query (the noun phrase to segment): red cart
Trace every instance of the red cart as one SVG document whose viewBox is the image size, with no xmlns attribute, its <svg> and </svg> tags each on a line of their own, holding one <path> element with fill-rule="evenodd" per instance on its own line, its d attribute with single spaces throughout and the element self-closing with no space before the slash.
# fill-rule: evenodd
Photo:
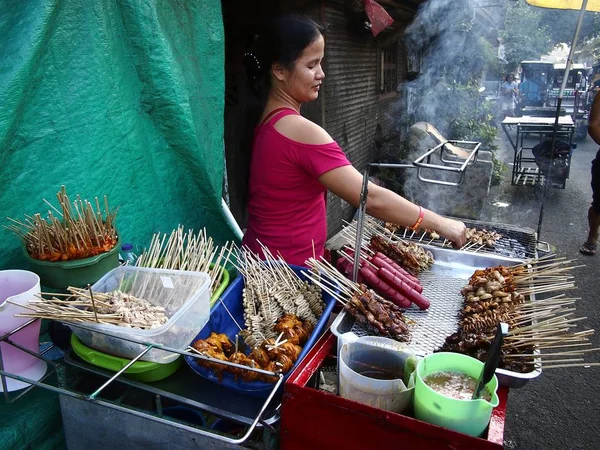
<svg viewBox="0 0 600 450">
<path fill-rule="evenodd" d="M 335 358 L 336 346 L 336 338 L 328 331 L 316 344 L 290 376 L 285 385 L 281 414 L 281 422 L 280 445 L 282 450 L 331 449 L 356 450 L 393 448 L 444 449 L 461 450 L 472 449 L 499 450 L 503 449 L 503 437 L 508 389 L 501 387 L 498 392 L 500 403 L 495 409 L 485 438 L 475 438 L 423 422 L 407 416 L 378 409 L 339 397 L 307 386 L 312 377 L 323 365 L 327 358 Z"/>
</svg>

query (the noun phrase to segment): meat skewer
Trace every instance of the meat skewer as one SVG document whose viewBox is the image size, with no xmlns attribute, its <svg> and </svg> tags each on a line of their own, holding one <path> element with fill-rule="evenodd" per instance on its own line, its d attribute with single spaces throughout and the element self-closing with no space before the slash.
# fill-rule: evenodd
<svg viewBox="0 0 600 450">
<path fill-rule="evenodd" d="M 400 278 L 396 276 L 390 271 L 384 267 L 381 267 L 378 272 L 379 276 L 384 280 L 388 282 L 391 287 L 397 290 L 400 294 L 405 296 L 408 300 L 418 306 L 422 310 L 427 310 L 430 306 L 430 302 L 416 290 Z"/>
</svg>

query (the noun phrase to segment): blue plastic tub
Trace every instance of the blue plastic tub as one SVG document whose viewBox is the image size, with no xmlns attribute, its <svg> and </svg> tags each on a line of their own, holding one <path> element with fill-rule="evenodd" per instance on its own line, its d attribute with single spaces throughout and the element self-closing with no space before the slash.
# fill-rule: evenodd
<svg viewBox="0 0 600 450">
<path fill-rule="evenodd" d="M 242 296 L 244 285 L 244 277 L 238 276 L 226 290 L 221 297 L 222 303 L 218 300 L 211 310 L 210 320 L 196 337 L 194 341 L 208 338 L 212 332 L 224 333 L 234 342 L 239 329 L 228 313 L 228 309 L 239 325 L 244 327 Z M 240 379 L 236 380 L 233 374 L 224 371 L 219 374 L 199 364 L 195 358 L 186 356 L 186 361 L 193 371 L 207 379 L 241 393 L 253 396 L 266 398 L 275 384 L 259 381 L 247 382 Z M 336 301 L 330 294 L 323 292 L 323 299 L 325 303 L 325 309 L 293 367 L 284 377 L 285 380 L 307 353 L 322 334 Z M 309 270 L 303 267 L 291 265 L 292 270 L 304 279 L 303 273 Z M 227 308 L 223 307 L 223 302 Z"/>
</svg>

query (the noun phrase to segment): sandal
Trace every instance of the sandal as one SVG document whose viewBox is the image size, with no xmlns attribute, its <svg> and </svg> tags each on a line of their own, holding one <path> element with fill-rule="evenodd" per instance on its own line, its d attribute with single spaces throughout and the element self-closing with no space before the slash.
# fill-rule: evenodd
<svg viewBox="0 0 600 450">
<path fill-rule="evenodd" d="M 580 253 L 588 256 L 592 256 L 596 254 L 597 249 L 597 245 L 596 244 L 592 244 L 585 242 L 582 246 L 580 250 Z"/>
</svg>

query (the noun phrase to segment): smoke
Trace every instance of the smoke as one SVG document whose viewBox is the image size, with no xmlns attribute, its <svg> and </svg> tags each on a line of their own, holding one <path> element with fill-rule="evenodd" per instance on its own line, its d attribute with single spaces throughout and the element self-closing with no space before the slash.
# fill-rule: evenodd
<svg viewBox="0 0 600 450">
<path fill-rule="evenodd" d="M 480 23 L 482 13 L 475 13 L 484 0 L 430 0 L 422 5 L 413 23 L 407 28 L 405 39 L 409 57 L 409 80 L 401 85 L 404 115 L 400 118 L 400 125 L 406 128 L 417 122 L 425 121 L 435 126 L 446 139 L 465 139 L 464 132 L 461 127 L 471 115 L 475 118 L 479 100 L 478 89 L 486 67 L 495 61 L 495 52 L 491 43 L 495 38 L 489 23 Z M 461 186 L 454 188 L 424 183 L 418 179 L 414 170 L 401 174 L 404 181 L 404 194 L 411 199 L 442 214 L 475 218 L 479 215 L 483 203 L 477 191 L 482 192 L 481 185 L 490 172 L 488 165 L 480 170 L 468 169 L 470 173 Z M 438 171 L 429 171 L 428 178 L 456 182 L 459 177 L 455 174 Z M 410 160 L 414 160 L 416 154 L 424 154 L 425 148 L 415 149 L 412 141 Z M 431 162 L 446 165 L 438 160 Z"/>
<path fill-rule="evenodd" d="M 491 44 L 483 36 L 488 30 L 478 21 L 473 6 L 478 7 L 472 0 L 430 0 L 423 4 L 417 16 L 406 32 L 406 43 L 409 53 L 409 71 L 420 72 L 414 81 L 405 82 L 401 87 L 405 94 L 407 102 L 407 113 L 412 122 L 425 121 L 431 123 L 446 136 L 451 130 L 452 120 L 456 117 L 458 109 L 465 104 L 475 106 L 476 100 L 467 86 L 478 85 L 488 61 L 495 58 Z"/>
</svg>

